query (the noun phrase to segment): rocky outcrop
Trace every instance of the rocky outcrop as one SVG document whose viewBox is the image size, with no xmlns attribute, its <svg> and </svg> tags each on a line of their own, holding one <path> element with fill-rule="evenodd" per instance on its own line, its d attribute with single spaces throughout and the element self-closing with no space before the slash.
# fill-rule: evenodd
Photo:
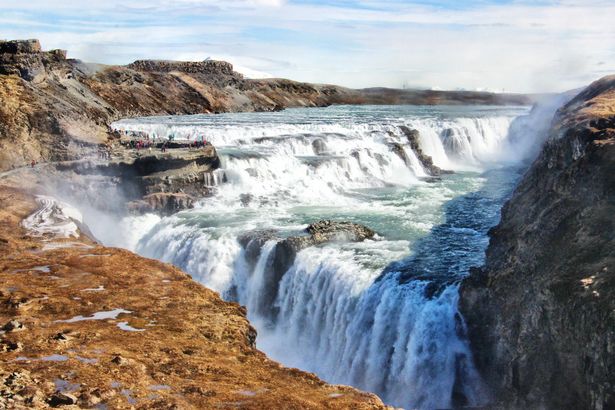
<svg viewBox="0 0 615 410">
<path fill-rule="evenodd" d="M 453 171 L 443 170 L 435 165 L 432 158 L 424 153 L 420 145 L 420 136 L 419 131 L 415 129 L 411 129 L 406 126 L 400 126 L 400 129 L 406 137 L 411 148 L 417 157 L 425 171 L 429 174 L 433 176 L 439 176 L 443 174 L 449 174 Z"/>
<path fill-rule="evenodd" d="M 29 40 L 22 40 L 0 41 L 0 54 L 30 54 L 39 53 L 43 50 L 39 41 L 35 39 L 31 39 Z"/>
<path fill-rule="evenodd" d="M 308 225 L 306 231 L 311 237 L 315 245 L 318 244 L 335 241 L 360 242 L 366 239 L 372 239 L 376 233 L 366 226 L 350 222 L 341 222 L 328 220 L 324 220 Z"/>
<path fill-rule="evenodd" d="M 0 328 L 0 408 L 33 409 L 66 406 L 73 408 L 170 408 L 193 409 L 228 408 L 272 409 L 277 408 L 318 409 L 326 408 L 375 409 L 386 408 L 376 396 L 347 387 L 327 384 L 312 374 L 283 367 L 255 348 L 256 332 L 246 318 L 246 309 L 236 304 L 223 301 L 218 294 L 196 283 L 187 274 L 168 264 L 140 257 L 128 251 L 100 246 L 84 236 L 69 239 L 47 236 L 31 236 L 20 223 L 37 208 L 33 199 L 16 190 L 0 187 Z"/>
<path fill-rule="evenodd" d="M 478 366 L 492 390 L 498 408 L 593 409 L 615 409 L 615 218 L 615 75 L 593 83 L 558 111 L 545 146 L 518 186 L 509 202 L 503 207 L 501 222 L 491 231 L 485 266 L 474 271 L 462 287 L 460 306 L 468 324 L 469 335 Z"/>
<path fill-rule="evenodd" d="M 412 129 L 406 126 L 400 126 L 399 129 L 406 138 L 408 142 L 404 144 L 397 142 L 388 143 L 391 149 L 410 169 L 412 167 L 412 163 L 406 152 L 405 147 L 410 149 L 415 155 L 423 169 L 426 173 L 432 177 L 438 177 L 444 174 L 450 174 L 454 171 L 444 170 L 435 165 L 432 158 L 424 153 L 420 145 L 420 135 L 418 130 Z M 440 178 L 430 178 L 436 180 Z"/>
<path fill-rule="evenodd" d="M 143 213 L 152 212 L 167 215 L 193 207 L 196 200 L 211 195 L 215 187 L 216 179 L 213 174 L 220 165 L 220 160 L 214 147 L 210 145 L 197 149 L 173 149 L 165 152 L 143 149 L 139 151 L 117 148 L 109 161 L 96 159 L 57 163 L 46 168 L 48 176 L 46 185 L 53 187 L 53 192 L 63 192 L 67 197 L 78 198 L 101 210 L 111 210 L 117 212 Z"/>
<path fill-rule="evenodd" d="M 18 76 L 29 82 L 41 82 L 45 80 L 47 73 L 45 67 L 57 66 L 62 64 L 66 59 L 66 52 L 63 50 L 54 50 L 43 52 L 39 40 L 22 40 L 20 41 L 0 41 L 0 75 L 13 75 Z"/>
<path fill-rule="evenodd" d="M 240 236 L 238 240 L 247 253 L 246 256 L 249 263 L 255 264 L 260 255 L 260 250 L 267 241 L 275 240 L 279 246 L 287 250 L 284 260 L 289 260 L 290 264 L 284 264 L 285 268 L 283 273 L 289 268 L 297 252 L 307 247 L 335 241 L 346 242 L 360 242 L 367 239 L 373 239 L 376 233 L 368 227 L 358 224 L 350 222 L 341 222 L 328 220 L 324 220 L 309 225 L 301 235 L 297 235 L 284 237 L 274 230 L 260 230 L 247 232 Z"/>
<path fill-rule="evenodd" d="M 10 42 L 0 42 L 0 157 L 0 171 L 26 165 L 33 161 L 73 160 L 96 152 L 99 145 L 107 143 L 112 134 L 108 125 L 121 118 L 138 116 L 213 113 L 237 111 L 274 111 L 289 107 L 311 107 L 335 104 L 391 104 L 399 101 L 399 94 L 406 97 L 403 103 L 422 104 L 472 103 L 489 104 L 513 103 L 520 104 L 531 102 L 527 96 L 456 92 L 438 92 L 437 97 L 414 90 L 398 90 L 394 97 L 391 91 L 355 90 L 329 85 L 303 83 L 282 79 L 247 80 L 233 70 L 229 63 L 217 61 L 189 62 L 174 62 L 141 60 L 127 66 L 107 66 L 66 59 L 66 52 L 59 50 L 44 52 L 36 40 Z"/>
<path fill-rule="evenodd" d="M 309 225 L 301 235 L 285 236 L 273 230 L 264 230 L 248 232 L 237 238 L 245 251 L 245 257 L 252 271 L 258 262 L 265 244 L 270 241 L 275 241 L 267 262 L 270 268 L 265 271 L 263 304 L 257 308 L 260 315 L 274 319 L 277 313 L 277 309 L 274 304 L 266 301 L 274 301 L 277 295 L 281 279 L 293 264 L 298 252 L 308 247 L 330 242 L 341 241 L 359 242 L 376 237 L 376 233 L 369 228 L 362 225 L 350 222 L 343 222 L 324 220 Z"/>
<path fill-rule="evenodd" d="M 234 71 L 232 64 L 224 61 L 208 60 L 196 62 L 170 61 L 158 60 L 137 60 L 126 67 L 135 71 L 152 72 L 158 72 L 167 73 L 175 71 L 187 73 L 200 74 L 208 74 L 233 76 L 239 79 L 243 78 L 240 74 Z"/>
<path fill-rule="evenodd" d="M 195 198 L 182 192 L 174 193 L 160 192 L 146 195 L 140 200 L 135 200 L 128 203 L 127 206 L 130 213 L 138 214 L 151 213 L 156 213 L 164 215 L 170 215 L 179 211 L 191 208 L 194 206 Z"/>
</svg>

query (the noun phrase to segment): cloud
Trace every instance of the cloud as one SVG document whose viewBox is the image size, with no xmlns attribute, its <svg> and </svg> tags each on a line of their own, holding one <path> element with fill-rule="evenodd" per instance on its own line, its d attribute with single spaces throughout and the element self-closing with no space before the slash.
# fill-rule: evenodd
<svg viewBox="0 0 615 410">
<path fill-rule="evenodd" d="M 222 56 L 244 70 L 307 81 L 337 83 L 353 87 L 418 85 L 427 88 L 435 84 L 442 88 L 489 89 L 538 92 L 575 88 L 600 76 L 610 67 L 615 68 L 615 27 L 612 23 L 615 7 L 612 1 L 593 0 L 579 1 L 514 1 L 508 2 L 481 0 L 462 2 L 450 0 L 425 1 L 317 0 L 286 1 L 280 0 L 91 0 L 79 7 L 72 0 L 32 0 L 20 3 L 0 0 L 0 21 L 3 38 L 39 37 L 46 48 L 67 48 L 71 57 L 116 64 L 128 63 L 138 58 L 180 58 L 191 55 Z"/>
</svg>

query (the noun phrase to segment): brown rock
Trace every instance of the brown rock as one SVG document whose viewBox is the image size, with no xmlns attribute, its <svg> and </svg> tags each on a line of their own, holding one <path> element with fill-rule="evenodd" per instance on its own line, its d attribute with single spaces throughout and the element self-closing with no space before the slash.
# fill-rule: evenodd
<svg viewBox="0 0 615 410">
<path fill-rule="evenodd" d="M 25 325 L 24 325 L 20 322 L 16 320 L 10 320 L 1 328 L 6 332 L 16 332 L 21 331 L 26 329 Z"/>
<path fill-rule="evenodd" d="M 484 268 L 474 271 L 461 288 L 460 306 L 467 321 L 471 343 L 479 368 L 493 389 L 498 408 L 593 409 L 615 408 L 615 385 L 613 377 L 615 366 L 615 243 L 615 115 L 615 76 L 608 76 L 592 84 L 559 110 L 554 119 L 549 139 L 503 209 L 500 223 L 492 229 Z"/>
<path fill-rule="evenodd" d="M 58 407 L 68 405 L 72 405 L 77 403 L 77 397 L 69 393 L 63 392 L 55 392 L 52 396 L 48 398 L 47 403 L 52 407 Z"/>
<path fill-rule="evenodd" d="M 32 213 L 36 206 L 33 200 L 17 191 L 0 187 L 0 237 L 10 238 L 10 249 L 0 254 L 0 282 L 5 287 L 17 287 L 26 295 L 49 295 L 43 303 L 34 304 L 29 314 L 45 326 L 30 326 L 26 332 L 11 333 L 11 338 L 27 347 L 27 357 L 34 359 L 27 363 L 13 360 L 19 353 L 5 352 L 0 369 L 0 392 L 9 391 L 11 397 L 0 395 L 0 408 L 26 408 L 34 393 L 24 390 L 29 385 L 39 390 L 49 405 L 69 405 L 89 408 L 101 403 L 110 408 L 126 408 L 128 396 L 137 400 L 138 407 L 193 409 L 216 408 L 220 403 L 237 401 L 237 391 L 247 388 L 263 393 L 241 399 L 245 407 L 259 409 L 284 408 L 319 409 L 333 406 L 360 409 L 385 408 L 377 397 L 353 389 L 314 382 L 314 377 L 301 371 L 284 368 L 254 348 L 256 333 L 246 318 L 246 311 L 236 304 L 223 301 L 216 293 L 191 280 L 189 276 L 171 265 L 140 257 L 125 250 L 102 247 L 84 237 L 79 239 L 93 248 L 71 247 L 34 253 L 30 251 L 33 246 L 41 247 L 41 239 L 30 237 L 20 224 L 22 219 Z M 114 320 L 90 320 L 71 323 L 56 322 L 78 316 L 90 316 L 93 312 L 117 309 L 131 311 Z M 10 273 L 24 267 L 53 265 L 54 272 L 62 272 L 62 282 L 40 278 L 36 272 Z M 81 345 L 82 349 L 67 351 L 61 343 L 50 343 L 58 333 L 66 334 L 69 330 L 74 346 Z M 116 325 L 121 321 L 140 324 L 141 332 L 124 331 Z M 15 320 L 15 311 L 0 303 L 0 318 Z M 105 292 L 81 292 L 86 287 L 94 287 L 102 282 Z M 55 393 L 58 379 L 66 381 L 62 394 Z M 48 362 L 38 359 L 53 357 L 64 356 L 68 359 Z M 341 389 L 345 398 L 331 398 L 329 394 Z M 170 389 L 155 390 L 156 399 L 152 398 L 155 385 L 166 385 Z M 29 407 L 45 407 L 40 400 Z M 91 254 L 105 255 L 98 257 L 82 257 Z M 15 395 L 24 399 L 20 402 L 14 400 Z M 198 386 L 203 390 L 194 390 L 189 386 Z M 22 369 L 28 365 L 29 374 Z M 80 300 L 72 299 L 79 294 Z"/>
</svg>

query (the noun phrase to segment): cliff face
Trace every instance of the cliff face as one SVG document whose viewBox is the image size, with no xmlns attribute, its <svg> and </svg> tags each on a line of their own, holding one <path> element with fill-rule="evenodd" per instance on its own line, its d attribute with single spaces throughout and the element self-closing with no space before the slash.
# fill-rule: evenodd
<svg viewBox="0 0 615 410">
<path fill-rule="evenodd" d="M 82 203 L 87 203 L 99 209 L 116 214 L 154 212 L 168 215 L 193 206 L 198 199 L 211 195 L 218 177 L 213 172 L 220 167 L 220 160 L 214 147 L 210 145 L 197 149 L 173 149 L 166 152 L 144 149 L 137 151 L 116 147 L 109 159 L 91 158 L 77 161 L 43 164 L 36 168 L 42 176 L 39 185 L 47 187 L 48 192 L 61 193 Z M 23 172 L 14 171 L 9 177 L 5 178 L 6 182 L 18 180 L 24 173 L 28 174 L 31 169 L 26 168 Z"/>
<path fill-rule="evenodd" d="M 231 64 L 218 61 L 190 62 L 138 61 L 127 66 L 107 66 L 66 59 L 66 52 L 62 50 L 43 52 L 37 40 L 0 42 L 0 171 L 27 164 L 31 161 L 53 161 L 79 158 L 95 150 L 97 145 L 105 143 L 109 135 L 108 125 L 115 120 L 127 117 L 155 115 L 212 113 L 238 111 L 269 111 L 292 107 L 310 107 L 337 104 L 395 104 L 399 103 L 422 104 L 527 104 L 532 100 L 522 95 L 502 95 L 466 92 L 439 92 L 383 89 L 355 90 L 329 85 L 310 84 L 281 79 L 250 80 L 233 71 Z"/>
<path fill-rule="evenodd" d="M 274 408 L 319 409 L 327 408 L 378 409 L 384 407 L 378 397 L 344 386 L 335 386 L 324 383 L 314 375 L 297 370 L 285 368 L 269 359 L 255 348 L 256 333 L 247 320 L 245 309 L 237 304 L 225 302 L 214 292 L 196 283 L 186 274 L 171 265 L 140 257 L 127 251 L 99 246 L 74 228 L 75 237 L 63 238 L 53 233 L 55 222 L 66 231 L 73 222 L 60 213 L 56 205 L 48 206 L 34 218 L 29 218 L 29 229 L 25 229 L 20 222 L 37 209 L 37 205 L 32 198 L 14 189 L 0 186 L 0 408 L 43 408 L 72 405 L 76 408 L 179 408 L 183 409 L 226 408 L 270 409 Z"/>
<path fill-rule="evenodd" d="M 461 309 L 469 325 L 469 335 L 479 368 L 493 389 L 496 402 L 505 408 L 590 409 L 615 409 L 615 191 L 615 75 L 596 81 L 558 111 L 554 120 L 550 138 L 502 211 L 501 223 L 490 232 L 491 239 L 484 268 L 475 271 L 462 287 Z"/>
</svg>

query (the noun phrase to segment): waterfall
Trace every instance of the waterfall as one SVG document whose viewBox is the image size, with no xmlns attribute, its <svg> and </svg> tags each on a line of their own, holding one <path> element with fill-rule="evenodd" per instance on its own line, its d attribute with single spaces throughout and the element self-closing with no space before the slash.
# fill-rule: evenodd
<svg viewBox="0 0 615 410">
<path fill-rule="evenodd" d="M 315 372 L 329 382 L 348 384 L 379 394 L 387 403 L 408 408 L 428 409 L 484 404 L 488 396 L 473 365 L 462 316 L 457 311 L 458 285 L 470 266 L 482 263 L 488 228 L 497 222 L 500 207 L 518 174 L 506 165 L 523 160 L 529 141 L 520 133 L 512 138 L 508 129 L 518 116 L 527 113 L 527 108 L 333 107 L 325 109 L 301 109 L 272 113 L 150 118 L 123 120 L 113 125 L 124 132 L 138 132 L 158 138 L 202 139 L 212 142 L 221 156 L 222 168 L 206 182 L 216 189 L 214 195 L 201 201 L 198 208 L 162 219 L 138 240 L 136 252 L 179 265 L 201 283 L 248 307 L 248 315 L 259 331 L 258 347 L 284 364 Z M 336 242 L 299 250 L 287 271 L 273 275 L 281 237 L 302 235 L 306 224 L 328 218 L 358 222 L 373 228 L 379 234 L 375 239 L 357 243 Z M 418 144 L 437 166 L 457 173 L 432 181 L 402 126 L 418 131 Z M 238 239 L 245 231 L 272 230 L 278 235 L 260 242 L 256 253 L 249 255 Z"/>
</svg>

